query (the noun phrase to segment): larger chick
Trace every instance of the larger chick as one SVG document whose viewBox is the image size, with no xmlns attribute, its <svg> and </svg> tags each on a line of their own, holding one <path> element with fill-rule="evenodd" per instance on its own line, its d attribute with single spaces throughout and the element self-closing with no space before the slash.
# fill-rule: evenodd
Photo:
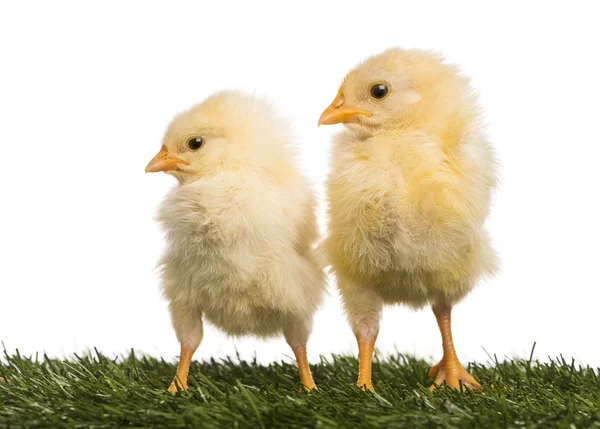
<svg viewBox="0 0 600 429">
<path fill-rule="evenodd" d="M 470 292 L 481 275 L 494 272 L 496 259 L 483 224 L 489 212 L 491 192 L 496 183 L 495 158 L 483 129 L 477 99 L 471 90 L 469 80 L 440 56 L 421 51 L 390 49 L 363 62 L 348 74 L 331 105 L 323 112 L 318 124 L 346 123 L 347 129 L 336 136 L 332 153 L 332 166 L 327 189 L 330 223 L 326 245 L 349 320 L 359 346 L 359 386 L 372 389 L 371 362 L 383 305 L 401 303 L 417 309 L 427 305 L 432 307 L 442 335 L 443 359 L 428 372 L 435 380 L 432 388 L 444 382 L 457 389 L 461 382 L 468 387 L 480 389 L 480 384 L 460 365 L 452 342 L 451 325 L 451 308 Z"/>
<path fill-rule="evenodd" d="M 173 325 L 182 349 L 176 377 L 168 390 L 186 389 L 190 362 L 203 337 L 203 319 L 207 320 L 232 336 L 253 335 L 260 337 L 283 335 L 296 356 L 302 383 L 308 390 L 315 387 L 307 361 L 306 346 L 312 326 L 313 316 L 322 300 L 325 288 L 324 275 L 312 250 L 317 234 L 313 195 L 306 181 L 294 165 L 289 126 L 263 101 L 237 92 L 220 92 L 177 116 L 165 132 L 161 150 L 146 167 L 147 172 L 165 171 L 178 179 L 179 185 L 169 192 L 160 208 L 158 217 L 166 234 L 166 249 L 161 260 L 163 293 L 168 300 Z"/>
</svg>

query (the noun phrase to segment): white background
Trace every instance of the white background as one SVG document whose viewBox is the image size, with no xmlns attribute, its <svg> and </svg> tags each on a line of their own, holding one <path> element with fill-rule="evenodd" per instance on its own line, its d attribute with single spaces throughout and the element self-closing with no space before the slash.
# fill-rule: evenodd
<svg viewBox="0 0 600 429">
<path fill-rule="evenodd" d="M 243 5 L 221 2 L 94 2 L 19 2 L 0 5 L 0 232 L 0 336 L 9 351 L 44 352 L 58 357 L 93 347 L 113 356 L 133 349 L 174 360 L 179 350 L 153 269 L 162 249 L 162 236 L 153 218 L 159 201 L 175 181 L 164 174 L 145 175 L 144 166 L 159 149 L 162 133 L 173 115 L 218 89 L 239 88 L 269 96 L 297 126 L 304 170 L 315 184 L 322 202 L 331 136 L 341 126 L 316 128 L 319 113 L 331 102 L 346 72 L 360 60 L 394 45 L 438 50 L 464 69 L 480 92 L 492 139 L 502 166 L 502 181 L 488 225 L 502 260 L 503 270 L 494 280 L 482 284 L 454 310 L 455 339 L 461 359 L 487 362 L 489 354 L 526 357 L 537 340 L 536 357 L 543 360 L 561 354 L 595 366 L 600 366 L 598 334 L 600 211 L 598 204 L 600 85 L 598 11 L 593 3 L 564 2 L 561 8 L 548 2 L 444 3 L 319 2 L 312 6 L 304 2 Z M 397 307 L 386 309 L 377 346 L 383 354 L 398 350 L 434 360 L 442 356 L 439 334 L 432 313 Z M 321 354 L 355 353 L 354 339 L 344 319 L 334 284 L 330 285 L 331 296 L 318 314 L 309 347 L 312 362 Z M 222 357 L 235 353 L 264 362 L 287 358 L 291 354 L 282 338 L 263 342 L 252 338 L 231 340 L 209 326 L 196 358 Z M 321 203 L 320 222 L 326 224 Z"/>
</svg>

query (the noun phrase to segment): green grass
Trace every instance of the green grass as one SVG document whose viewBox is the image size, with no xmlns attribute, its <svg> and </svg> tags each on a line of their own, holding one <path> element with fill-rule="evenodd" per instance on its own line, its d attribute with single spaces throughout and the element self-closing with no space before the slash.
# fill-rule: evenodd
<svg viewBox="0 0 600 429">
<path fill-rule="evenodd" d="M 296 366 L 286 362 L 264 366 L 235 359 L 218 362 L 193 363 L 189 392 L 172 395 L 165 391 L 175 371 L 175 364 L 132 354 L 114 361 L 95 353 L 62 361 L 40 357 L 6 356 L 0 366 L 0 375 L 12 383 L 0 383 L 0 428 L 69 428 L 150 427 L 173 428 L 197 427 L 216 428 L 502 428 L 600 428 L 600 378 L 598 371 L 579 367 L 561 358 L 545 364 L 519 359 L 486 366 L 471 364 L 469 369 L 486 387 L 485 392 L 459 392 L 446 388 L 432 393 L 427 388 L 431 381 L 426 376 L 429 363 L 399 354 L 377 361 L 374 366 L 375 393 L 363 392 L 354 386 L 357 364 L 355 357 L 332 356 L 311 367 L 319 389 L 310 393 L 300 391 Z"/>
</svg>

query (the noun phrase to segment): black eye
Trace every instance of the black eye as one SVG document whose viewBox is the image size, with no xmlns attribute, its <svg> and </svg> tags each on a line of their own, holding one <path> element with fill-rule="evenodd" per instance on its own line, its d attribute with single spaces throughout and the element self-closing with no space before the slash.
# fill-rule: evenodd
<svg viewBox="0 0 600 429">
<path fill-rule="evenodd" d="M 190 149 L 195 151 L 199 149 L 203 146 L 204 142 L 203 138 L 199 137 L 194 137 L 189 140 L 187 144 Z"/>
<path fill-rule="evenodd" d="M 371 95 L 374 99 L 380 100 L 386 97 L 389 91 L 389 89 L 386 85 L 382 84 L 376 84 L 371 87 L 370 93 Z"/>
</svg>

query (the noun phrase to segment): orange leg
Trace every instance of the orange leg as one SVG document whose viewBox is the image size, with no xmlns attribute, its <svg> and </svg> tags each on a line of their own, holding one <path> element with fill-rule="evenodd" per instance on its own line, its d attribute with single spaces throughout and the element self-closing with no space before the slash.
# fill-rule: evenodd
<svg viewBox="0 0 600 429">
<path fill-rule="evenodd" d="M 179 390 L 188 390 L 187 380 L 192 357 L 195 351 L 195 349 L 185 345 L 181 344 L 180 360 L 177 368 L 177 372 L 175 377 L 173 381 L 168 389 L 168 392 L 175 393 Z"/>
<path fill-rule="evenodd" d="M 373 387 L 371 377 L 372 359 L 376 337 L 370 338 L 357 337 L 359 352 L 359 372 L 357 384 L 362 389 L 374 390 Z"/>
<path fill-rule="evenodd" d="M 307 358 L 306 343 L 295 346 L 291 346 L 296 358 L 298 364 L 300 379 L 306 390 L 311 390 L 317 387 L 316 386 L 311 373 Z"/>
<path fill-rule="evenodd" d="M 445 381 L 448 386 L 456 389 L 460 389 L 460 381 L 466 387 L 478 390 L 482 390 L 481 386 L 464 368 L 458 360 L 456 352 L 453 344 L 451 328 L 451 307 L 434 307 L 433 311 L 436 317 L 442 338 L 443 350 L 443 358 L 438 364 L 431 367 L 428 372 L 428 377 L 435 377 L 434 383 L 430 388 L 432 390 L 440 386 Z"/>
</svg>

